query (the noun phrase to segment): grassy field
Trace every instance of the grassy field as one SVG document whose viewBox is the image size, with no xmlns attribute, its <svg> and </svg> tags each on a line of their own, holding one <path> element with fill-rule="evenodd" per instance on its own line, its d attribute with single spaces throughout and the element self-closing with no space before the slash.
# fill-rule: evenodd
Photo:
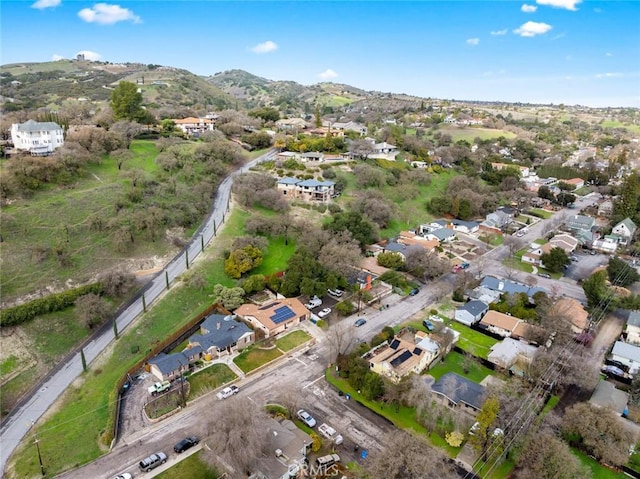
<svg viewBox="0 0 640 479">
<path fill-rule="evenodd" d="M 200 451 L 184 459 L 172 467 L 154 477 L 160 479 L 216 479 L 219 477 L 216 471 L 210 468 L 200 457 L 201 452 Z"/>
<path fill-rule="evenodd" d="M 481 358 L 486 359 L 489 353 L 491 347 L 498 343 L 497 340 L 478 331 L 472 329 L 456 321 L 452 321 L 449 325 L 452 329 L 460 333 L 460 337 L 457 344 L 463 350 Z"/>
<path fill-rule="evenodd" d="M 99 164 L 88 165 L 86 175 L 75 183 L 73 189 L 48 187 L 26 199 L 17 199 L 13 203 L 2 208 L 1 217 L 3 229 L 2 267 L 0 271 L 0 283 L 5 301 L 17 296 L 50 286 L 62 286 L 70 278 L 81 282 L 86 281 L 98 270 L 105 269 L 126 258 L 114 252 L 110 239 L 106 233 L 89 229 L 90 218 L 94 215 L 100 216 L 106 221 L 115 214 L 115 204 L 122 194 L 122 184 L 126 181 L 120 175 L 115 162 L 107 157 Z M 131 144 L 133 158 L 125 163 L 125 169 L 137 168 L 153 173 L 157 168 L 153 160 L 158 153 L 152 141 L 138 140 Z M 176 249 L 164 241 L 137 241 L 127 257 L 163 256 Z M 70 266 L 61 266 L 52 250 L 57 247 L 65 248 L 71 259 Z"/>
<path fill-rule="evenodd" d="M 437 379 L 449 372 L 453 372 L 474 382 L 479 383 L 487 376 L 493 373 L 491 370 L 474 361 L 469 362 L 469 372 L 465 374 L 464 371 L 464 363 L 465 359 L 463 355 L 452 350 L 445 358 L 445 359 L 426 372 L 437 380 Z"/>
<path fill-rule="evenodd" d="M 298 330 L 290 333 L 276 340 L 276 344 L 277 348 L 285 352 L 289 351 L 311 339 L 311 336 L 303 330 Z"/>
<path fill-rule="evenodd" d="M 261 274 L 265 275 L 272 274 L 276 272 L 284 271 L 289 260 L 295 250 L 295 241 L 290 241 L 286 242 L 284 237 L 270 238 L 267 249 L 264 254 L 262 264 L 250 273 L 253 274 Z"/>
<path fill-rule="evenodd" d="M 211 256 L 196 263 L 192 269 L 203 271 L 210 286 L 201 290 L 183 284 L 174 286 L 149 312 L 138 319 L 136 325 L 125 332 L 113 346 L 112 355 L 98 364 L 91 365 L 88 373 L 82 376 L 82 384 L 69 388 L 62 397 L 63 405 L 45 421 L 37 424 L 35 430 L 38 434 L 43 457 L 47 464 L 48 473 L 55 474 L 69 468 L 91 461 L 103 454 L 98 438 L 107 423 L 110 407 L 110 396 L 114 386 L 126 371 L 140 359 L 142 355 L 191 318 L 210 303 L 209 291 L 220 274 L 220 254 L 241 231 L 243 213 L 235 210 L 230 214 L 224 229 L 218 236 L 215 249 L 211 248 Z M 15 477 L 30 477 L 39 474 L 39 466 L 32 452 L 29 436 L 25 443 L 16 452 L 11 462 L 15 465 Z"/>
<path fill-rule="evenodd" d="M 628 478 L 625 474 L 621 472 L 619 473 L 612 470 L 601 465 L 595 460 L 587 456 L 587 455 L 580 451 L 572 448 L 573 453 L 580 461 L 584 465 L 588 466 L 592 472 L 592 477 L 595 479 L 619 479 Z"/>
<path fill-rule="evenodd" d="M 614 120 L 606 120 L 601 123 L 602 128 L 623 128 L 627 130 L 632 133 L 640 134 L 640 125 L 636 125 L 622 122 Z"/>
<path fill-rule="evenodd" d="M 188 380 L 190 385 L 189 400 L 193 400 L 195 398 L 212 391 L 221 386 L 237 378 L 237 377 L 229 367 L 223 364 L 214 364 L 188 377 Z"/>
<path fill-rule="evenodd" d="M 553 213 L 546 210 L 534 208 L 533 208 L 528 211 L 535 214 L 535 215 L 540 217 L 544 219 L 547 219 L 554 215 L 553 214 Z"/>
<path fill-rule="evenodd" d="M 382 238 L 391 238 L 397 235 L 401 231 L 415 227 L 417 223 L 424 222 L 434 217 L 426 211 L 426 206 L 427 202 L 434 197 L 443 194 L 450 180 L 459 174 L 451 169 L 448 169 L 440 173 L 431 175 L 431 185 L 416 186 L 417 196 L 408 199 L 404 190 L 396 187 L 386 186 L 381 189 L 384 195 L 388 198 L 396 205 L 401 213 L 401 218 L 390 222 L 387 228 L 381 230 L 380 234 Z"/>
<path fill-rule="evenodd" d="M 283 355 L 281 351 L 276 348 L 268 349 L 261 349 L 255 345 L 244 350 L 234 359 L 234 362 L 245 374 Z"/>
<path fill-rule="evenodd" d="M 505 130 L 476 127 L 461 127 L 454 125 L 446 125 L 438 127 L 438 131 L 442 133 L 451 135 L 453 142 L 456 142 L 462 140 L 470 142 L 468 143 L 473 143 L 474 139 L 478 137 L 483 140 L 494 139 L 501 137 L 508 139 L 516 138 L 516 134 Z"/>
</svg>

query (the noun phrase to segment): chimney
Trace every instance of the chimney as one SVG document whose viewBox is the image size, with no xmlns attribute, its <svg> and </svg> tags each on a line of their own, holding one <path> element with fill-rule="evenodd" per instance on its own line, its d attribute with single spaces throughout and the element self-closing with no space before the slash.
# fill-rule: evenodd
<svg viewBox="0 0 640 479">
<path fill-rule="evenodd" d="M 219 320 L 216 324 L 217 328 L 218 331 L 219 329 L 220 331 L 221 323 Z"/>
<path fill-rule="evenodd" d="M 504 282 L 502 281 L 500 281 L 498 285 L 498 290 L 501 291 L 504 289 Z"/>
</svg>

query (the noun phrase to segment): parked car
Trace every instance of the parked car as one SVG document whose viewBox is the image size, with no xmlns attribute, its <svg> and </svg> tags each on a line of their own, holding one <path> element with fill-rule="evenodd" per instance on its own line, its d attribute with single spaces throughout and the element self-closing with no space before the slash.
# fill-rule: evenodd
<svg viewBox="0 0 640 479">
<path fill-rule="evenodd" d="M 410 291 L 409 295 L 412 296 L 414 296 L 418 294 L 419 293 L 419 289 L 418 288 L 414 288 Z"/>
<path fill-rule="evenodd" d="M 544 278 L 549 279 L 552 277 L 549 274 L 545 273 L 538 273 L 538 276 Z"/>
<path fill-rule="evenodd" d="M 337 297 L 341 297 L 344 293 L 345 292 L 341 290 L 336 288 L 335 290 L 329 289 L 327 290 L 330 295 Z"/>
<path fill-rule="evenodd" d="M 597 254 L 598 253 L 594 250 L 591 250 L 590 252 L 590 256 L 591 254 L 592 256 Z"/>
<path fill-rule="evenodd" d="M 222 400 L 232 396 L 238 393 L 239 390 L 237 386 L 233 385 L 223 389 L 222 391 L 218 392 L 216 396 L 220 400 Z"/>
<path fill-rule="evenodd" d="M 572 262 L 578 262 L 579 260 L 579 258 L 577 256 L 573 255 L 569 257 Z"/>
<path fill-rule="evenodd" d="M 154 395 L 162 393 L 169 390 L 171 387 L 171 382 L 167 380 L 159 382 L 156 382 L 151 386 L 148 389 L 149 394 Z"/>
<path fill-rule="evenodd" d="M 191 436 L 185 438 L 174 445 L 174 451 L 177 453 L 181 453 L 198 444 L 200 440 L 196 437 Z"/>
<path fill-rule="evenodd" d="M 112 479 L 132 479 L 132 474 L 128 473 L 124 472 L 126 473 L 122 473 L 117 475 Z"/>
<path fill-rule="evenodd" d="M 319 318 L 323 318 L 327 316 L 332 312 L 331 308 L 325 308 L 321 310 L 317 315 Z"/>
<path fill-rule="evenodd" d="M 303 423 L 312 428 L 316 426 L 316 421 L 309 413 L 304 410 L 300 409 L 302 410 L 297 411 L 297 416 Z"/>
<path fill-rule="evenodd" d="M 313 296 L 305 306 L 308 309 L 313 309 L 322 305 L 322 300 L 317 297 L 318 296 Z"/>
<path fill-rule="evenodd" d="M 356 327 L 359 327 L 364 325 L 365 323 L 366 325 L 366 320 L 363 318 L 358 318 L 354 323 Z"/>
<path fill-rule="evenodd" d="M 340 456 L 337 454 L 330 454 L 328 455 L 322 456 L 316 459 L 316 463 L 318 467 L 323 468 L 328 468 L 341 461 Z"/>
<path fill-rule="evenodd" d="M 142 471 L 148 472 L 162 464 L 166 462 L 167 458 L 166 454 L 162 452 L 157 452 L 145 458 L 139 462 L 139 466 Z"/>
<path fill-rule="evenodd" d="M 428 320 L 424 319 L 426 320 L 423 320 L 423 324 L 429 331 L 433 331 L 435 328 L 432 322 Z"/>
</svg>

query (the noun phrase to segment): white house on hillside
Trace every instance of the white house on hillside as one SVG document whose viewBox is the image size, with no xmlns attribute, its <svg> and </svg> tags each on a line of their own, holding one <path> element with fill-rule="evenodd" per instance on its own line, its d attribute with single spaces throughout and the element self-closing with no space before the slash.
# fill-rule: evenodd
<svg viewBox="0 0 640 479">
<path fill-rule="evenodd" d="M 620 237 L 620 243 L 627 244 L 632 238 L 636 231 L 637 227 L 633 221 L 630 218 L 626 218 L 612 228 L 612 233 Z"/>
<path fill-rule="evenodd" d="M 30 152 L 33 155 L 49 155 L 57 148 L 64 144 L 64 133 L 62 127 L 53 122 L 37 122 L 33 120 L 28 120 L 27 122 L 19 124 L 13 124 L 11 128 L 11 136 L 13 144 L 16 149 Z"/>
</svg>

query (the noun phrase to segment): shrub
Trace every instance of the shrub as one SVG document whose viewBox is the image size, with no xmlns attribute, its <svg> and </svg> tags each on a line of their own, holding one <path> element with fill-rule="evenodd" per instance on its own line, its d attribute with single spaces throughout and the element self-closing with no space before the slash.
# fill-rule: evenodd
<svg viewBox="0 0 640 479">
<path fill-rule="evenodd" d="M 438 310 L 436 309 L 431 309 L 430 312 L 430 314 L 435 316 L 438 315 Z"/>
<path fill-rule="evenodd" d="M 329 203 L 328 208 L 328 209 L 331 214 L 335 214 L 341 212 L 342 210 L 342 209 L 338 204 L 334 203 Z"/>
<path fill-rule="evenodd" d="M 37 299 L 17 306 L 0 311 L 0 327 L 17 325 L 30 320 L 40 315 L 63 310 L 73 305 L 78 297 L 91 293 L 99 295 L 103 294 L 103 288 L 101 283 L 93 283 L 81 287 L 50 295 L 46 297 Z"/>
<path fill-rule="evenodd" d="M 454 432 L 446 433 L 445 438 L 446 441 L 450 446 L 455 447 L 460 447 L 462 443 L 464 438 L 463 434 L 457 431 L 452 431 Z"/>
<path fill-rule="evenodd" d="M 336 309 L 340 315 L 345 316 L 347 316 L 353 313 L 355 309 L 355 307 L 351 301 L 346 300 L 341 302 L 336 305 Z"/>
</svg>

